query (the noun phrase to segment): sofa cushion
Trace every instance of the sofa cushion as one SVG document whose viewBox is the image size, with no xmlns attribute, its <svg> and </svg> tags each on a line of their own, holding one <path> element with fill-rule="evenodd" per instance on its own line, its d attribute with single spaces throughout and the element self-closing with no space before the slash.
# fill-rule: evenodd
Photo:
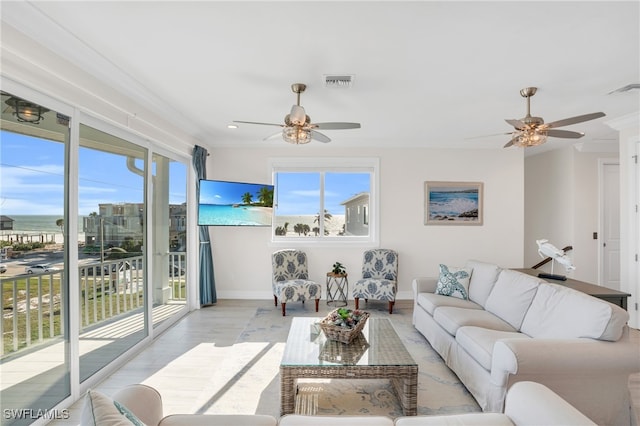
<svg viewBox="0 0 640 426">
<path fill-rule="evenodd" d="M 512 338 L 521 338 L 530 339 L 531 337 L 516 331 L 507 331 L 493 330 L 481 327 L 471 326 L 466 326 L 458 329 L 456 336 L 457 343 L 483 367 L 489 372 L 491 369 L 493 354 L 493 350 L 495 342 L 501 339 Z"/>
<path fill-rule="evenodd" d="M 505 414 L 499 413 L 469 413 L 445 415 L 436 415 L 405 417 L 400 417 L 396 419 L 395 426 L 485 426 L 513 426 L 514 424 Z"/>
<path fill-rule="evenodd" d="M 444 306 L 456 307 L 481 310 L 483 309 L 481 306 L 474 302 L 453 297 L 445 296 L 432 293 L 419 293 L 417 297 L 417 303 L 430 314 L 433 316 L 436 308 Z"/>
<path fill-rule="evenodd" d="M 337 426 L 341 425 L 348 426 L 355 426 L 359 425 L 366 426 L 393 426 L 394 422 L 390 417 L 371 415 L 351 416 L 347 415 L 335 416 L 325 416 L 321 415 L 315 416 L 309 416 L 293 414 L 289 414 L 280 418 L 279 423 L 280 426 Z"/>
<path fill-rule="evenodd" d="M 496 281 L 501 269 L 498 265 L 474 260 L 470 260 L 466 262 L 466 267 L 473 270 L 470 280 L 469 287 L 469 299 L 479 304 L 484 307 L 487 299 Z"/>
<path fill-rule="evenodd" d="M 451 335 L 455 336 L 460 327 L 469 326 L 477 326 L 495 330 L 508 331 L 516 331 L 511 325 L 494 315 L 484 310 L 469 309 L 456 307 L 440 307 L 435 310 L 433 317 L 436 322 Z"/>
<path fill-rule="evenodd" d="M 158 426 L 247 426 L 276 426 L 277 422 L 274 417 L 267 415 L 248 414 L 244 415 L 240 414 L 231 414 L 227 415 L 221 414 L 204 414 L 200 415 L 192 414 L 173 414 L 162 419 Z"/>
<path fill-rule="evenodd" d="M 557 284 L 543 283 L 539 287 L 537 292 L 522 324 L 522 331 L 533 337 L 548 338 L 588 338 L 612 341 L 616 341 L 621 337 L 623 329 L 629 318 L 628 312 L 617 306 L 575 290 L 567 288 Z"/>
<path fill-rule="evenodd" d="M 144 423 L 137 418 L 127 407 L 100 392 L 89 389 L 85 397 L 83 409 L 81 416 L 81 424 L 88 426 L 110 425 L 117 426 L 144 426 Z"/>
<path fill-rule="evenodd" d="M 465 300 L 469 300 L 468 292 L 470 279 L 472 271 L 470 268 L 465 268 L 449 266 L 441 264 L 439 266 L 440 273 L 435 293 L 440 295 L 457 297 Z"/>
<path fill-rule="evenodd" d="M 501 271 L 491 293 L 487 299 L 485 306 L 486 310 L 493 313 L 509 323 L 516 329 L 520 329 L 522 322 L 529 307 L 536 293 L 538 286 L 544 281 L 538 278 L 516 271 L 506 269 Z"/>
</svg>

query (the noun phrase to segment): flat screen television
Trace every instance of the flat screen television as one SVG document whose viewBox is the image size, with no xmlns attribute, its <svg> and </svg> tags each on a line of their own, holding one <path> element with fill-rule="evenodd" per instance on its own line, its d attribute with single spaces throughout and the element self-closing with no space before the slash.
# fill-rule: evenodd
<svg viewBox="0 0 640 426">
<path fill-rule="evenodd" d="M 198 201 L 198 225 L 215 226 L 271 226 L 273 215 L 273 203 L 274 185 L 264 184 L 202 179 L 199 186 Z"/>
</svg>

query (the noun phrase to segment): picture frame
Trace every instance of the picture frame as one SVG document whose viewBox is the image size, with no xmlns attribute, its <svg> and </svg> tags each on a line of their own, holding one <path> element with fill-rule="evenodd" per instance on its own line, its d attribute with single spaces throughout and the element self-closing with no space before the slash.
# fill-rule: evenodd
<svg viewBox="0 0 640 426">
<path fill-rule="evenodd" d="M 425 181 L 424 186 L 424 197 L 425 202 L 424 211 L 424 225 L 455 225 L 478 226 L 483 224 L 483 182 Z"/>
</svg>

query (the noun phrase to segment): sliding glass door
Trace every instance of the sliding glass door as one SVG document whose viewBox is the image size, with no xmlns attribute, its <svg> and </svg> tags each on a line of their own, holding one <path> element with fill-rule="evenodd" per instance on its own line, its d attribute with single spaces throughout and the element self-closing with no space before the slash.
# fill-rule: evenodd
<svg viewBox="0 0 640 426">
<path fill-rule="evenodd" d="M 189 172 L 189 158 L 166 152 L 149 142 L 87 115 L 70 106 L 48 99 L 54 105 L 59 105 L 65 114 L 6 92 L 0 92 L 2 106 L 0 129 L 0 276 L 3 314 L 0 324 L 0 405 L 3 425 L 30 424 L 41 419 L 64 419 L 70 412 L 58 408 L 105 377 L 108 366 L 157 331 L 161 331 L 188 311 L 188 279 L 187 179 Z"/>
<path fill-rule="evenodd" d="M 68 248 L 72 243 L 69 239 L 69 224 L 66 220 L 65 195 L 67 188 L 68 165 L 67 158 L 70 139 L 69 117 L 8 93 L 1 92 L 2 115 L 0 127 L 0 254 L 2 305 L 0 360 L 0 406 L 2 410 L 2 424 L 13 425 L 29 424 L 41 417 L 57 418 L 66 416 L 65 412 L 54 412 L 52 408 L 71 395 L 70 373 L 69 298 L 69 275 Z"/>
<path fill-rule="evenodd" d="M 80 366 L 80 381 L 85 380 L 129 349 L 148 335 L 145 296 L 147 276 L 145 253 L 146 234 L 145 230 L 146 212 L 145 184 L 146 178 L 146 149 L 103 131 L 81 124 L 78 162 L 79 180 L 79 205 L 78 217 L 82 222 L 82 240 L 78 252 L 80 329 L 79 344 Z"/>
<path fill-rule="evenodd" d="M 153 327 L 158 326 L 186 309 L 187 295 L 187 197 L 187 168 L 185 164 L 173 160 L 165 155 L 153 154 L 152 161 L 153 190 L 152 197 L 152 226 L 154 238 L 152 301 L 153 306 L 152 317 Z"/>
</svg>

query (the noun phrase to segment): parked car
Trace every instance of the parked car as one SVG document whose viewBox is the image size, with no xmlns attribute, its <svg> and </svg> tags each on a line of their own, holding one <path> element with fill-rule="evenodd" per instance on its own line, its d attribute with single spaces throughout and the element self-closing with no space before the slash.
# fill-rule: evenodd
<svg viewBox="0 0 640 426">
<path fill-rule="evenodd" d="M 8 270 L 7 269 L 6 265 L 2 264 L 0 264 L 0 273 L 4 273 Z"/>
<path fill-rule="evenodd" d="M 47 265 L 43 265 L 41 264 L 39 265 L 34 265 L 26 266 L 24 271 L 28 274 L 39 273 L 43 273 L 53 271 L 56 269 Z"/>
</svg>

